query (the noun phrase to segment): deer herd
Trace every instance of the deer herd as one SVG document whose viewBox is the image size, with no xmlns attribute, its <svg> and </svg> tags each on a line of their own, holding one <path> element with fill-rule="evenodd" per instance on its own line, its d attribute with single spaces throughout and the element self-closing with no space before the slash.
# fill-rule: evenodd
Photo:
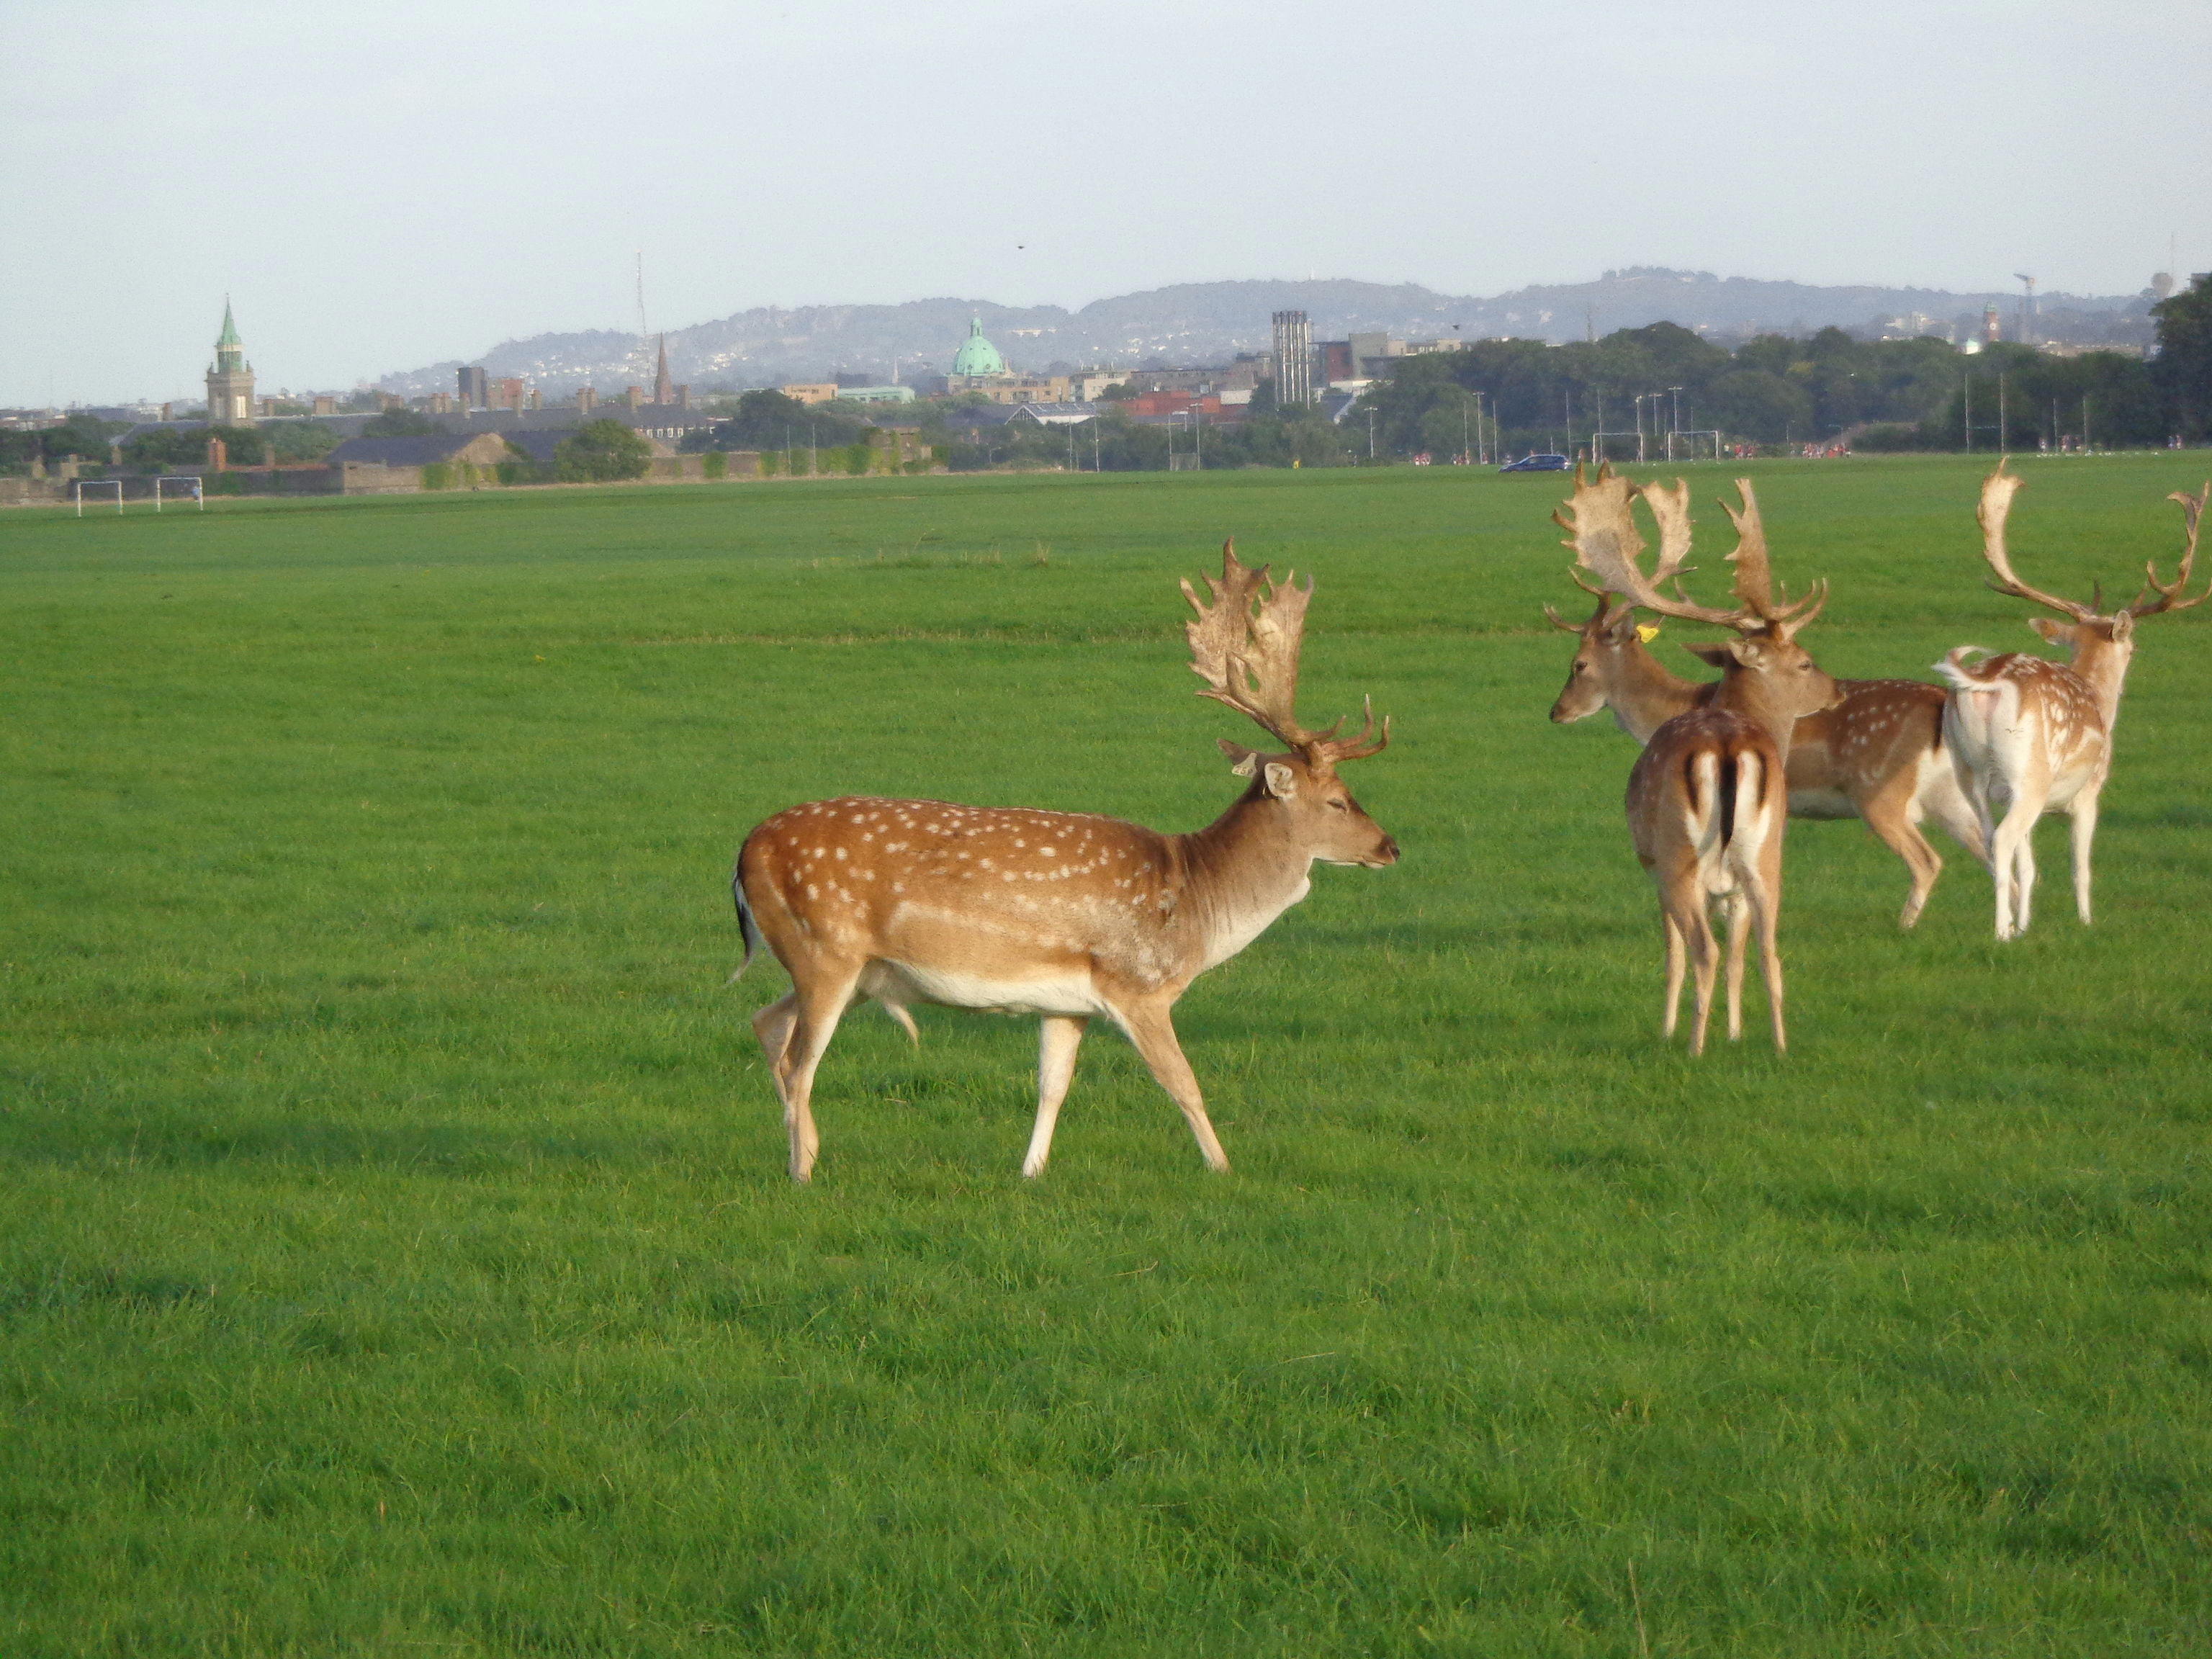
<svg viewBox="0 0 2212 1659">
<path fill-rule="evenodd" d="M 1552 720 L 1571 723 L 1606 708 L 1641 746 L 1625 793 L 1631 843 L 1657 890 L 1667 956 L 1662 1033 L 1674 1036 L 1685 975 L 1695 987 L 1689 1052 L 1703 1053 L 1721 960 L 1711 912 L 1727 926 L 1727 1033 L 1740 1037 L 1746 945 L 1755 931 L 1776 1049 L 1787 1047 L 1778 936 L 1785 819 L 1858 817 L 1904 861 L 1911 879 L 1899 925 L 1914 927 L 1943 866 L 1921 828 L 1930 818 L 1992 872 L 1998 939 L 2026 931 L 2035 873 L 2031 831 L 2046 810 L 2070 815 L 2075 906 L 2090 921 L 2090 848 L 2136 620 L 2203 603 L 2212 586 L 2188 595 L 2207 489 L 2170 497 L 2184 509 L 2184 546 L 2171 583 L 2149 565 L 2138 598 L 2112 613 L 2031 587 L 2014 574 L 2004 530 L 2021 479 L 2002 463 L 1983 485 L 1978 515 L 1993 588 L 2059 613 L 2029 622 L 2068 661 L 1960 647 L 1935 666 L 1945 683 L 1832 678 L 1798 641 L 1827 602 L 1824 582 L 1792 601 L 1774 579 L 1752 483 L 1737 480 L 1731 606 L 1700 605 L 1683 587 L 1692 544 L 1689 489 L 1580 471 L 1557 520 L 1575 556 L 1569 574 L 1596 603 L 1579 625 L 1545 611 L 1577 646 Z M 1295 711 L 1302 634 L 1313 586 L 1243 566 L 1230 544 L 1202 594 L 1186 581 L 1191 665 L 1209 697 L 1249 717 L 1279 749 L 1219 741 L 1245 791 L 1206 829 L 1170 836 L 1105 816 L 868 797 L 816 801 L 777 812 L 745 838 L 732 878 L 747 965 L 764 944 L 789 973 L 793 989 L 752 1020 L 786 1116 L 792 1178 L 809 1180 L 819 1150 L 811 1101 L 817 1069 L 844 1012 L 857 998 L 876 1000 L 918 1042 L 912 1002 L 1039 1017 L 1038 1109 L 1022 1173 L 1041 1174 L 1086 1027 L 1103 1018 L 1126 1035 L 1185 1116 L 1210 1169 L 1228 1167 L 1172 1022 L 1173 1006 L 1197 975 L 1238 953 L 1308 891 L 1314 862 L 1382 868 L 1398 860 L 1398 845 L 1354 800 L 1338 769 L 1389 744 L 1370 708 L 1356 738 L 1302 726 Z M 1706 683 L 1677 678 L 1651 655 L 1646 614 L 1718 629 L 1719 638 L 1687 646 L 1722 676 Z M 1650 568 L 1638 504 L 1657 536 Z"/>
</svg>

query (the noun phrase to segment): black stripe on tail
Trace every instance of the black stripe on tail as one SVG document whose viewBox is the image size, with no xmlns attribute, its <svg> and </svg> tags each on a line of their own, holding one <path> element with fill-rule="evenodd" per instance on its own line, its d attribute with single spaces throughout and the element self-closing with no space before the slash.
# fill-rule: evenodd
<svg viewBox="0 0 2212 1659">
<path fill-rule="evenodd" d="M 1734 833 L 1735 800 L 1739 785 L 1738 761 L 1734 750 L 1723 745 L 1718 755 L 1717 782 L 1720 846 L 1724 849 L 1730 842 Z M 1684 787 L 1686 797 L 1694 803 L 1698 798 L 1698 768 L 1703 754 L 1692 747 L 1684 758 Z"/>
<path fill-rule="evenodd" d="M 764 940 L 748 904 L 743 884 L 742 855 L 732 878 L 732 891 L 744 950 L 743 960 L 730 978 L 732 982 L 744 973 Z"/>
</svg>

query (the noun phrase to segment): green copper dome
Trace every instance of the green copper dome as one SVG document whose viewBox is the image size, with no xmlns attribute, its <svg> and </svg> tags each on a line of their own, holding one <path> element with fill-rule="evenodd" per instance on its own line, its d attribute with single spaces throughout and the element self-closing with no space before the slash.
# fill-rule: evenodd
<svg viewBox="0 0 2212 1659">
<path fill-rule="evenodd" d="M 983 336 L 979 318 L 971 319 L 971 334 L 959 349 L 953 362 L 952 374 L 957 376 L 975 376 L 1000 374 L 1007 372 L 1006 363 L 994 346 Z"/>
</svg>

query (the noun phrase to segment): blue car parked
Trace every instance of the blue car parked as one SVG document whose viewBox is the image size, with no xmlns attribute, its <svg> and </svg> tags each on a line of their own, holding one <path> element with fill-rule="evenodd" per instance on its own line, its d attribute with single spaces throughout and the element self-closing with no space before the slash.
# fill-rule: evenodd
<svg viewBox="0 0 2212 1659">
<path fill-rule="evenodd" d="M 1531 453 L 1524 458 L 1502 465 L 1498 469 L 1502 472 L 1565 471 L 1571 469 L 1571 463 L 1567 456 L 1555 453 Z"/>
</svg>

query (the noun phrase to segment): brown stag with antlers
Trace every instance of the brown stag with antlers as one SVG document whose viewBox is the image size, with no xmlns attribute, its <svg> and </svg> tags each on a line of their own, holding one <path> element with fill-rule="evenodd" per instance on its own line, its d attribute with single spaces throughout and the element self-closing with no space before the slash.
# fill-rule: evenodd
<svg viewBox="0 0 2212 1659">
<path fill-rule="evenodd" d="M 1654 732 L 1632 772 L 1625 801 L 1635 852 L 1659 891 L 1668 957 L 1663 1034 L 1675 1031 L 1686 957 L 1696 985 L 1691 1054 L 1703 1053 L 1719 957 L 1707 909 L 1717 900 L 1729 922 L 1728 1016 L 1729 1039 L 1739 1038 L 1746 935 L 1756 927 L 1776 1049 L 1786 1049 L 1783 985 L 1776 940 L 1782 889 L 1782 846 L 1787 812 L 1786 763 L 1797 720 L 1833 703 L 1838 686 L 1794 640 L 1826 604 L 1823 586 L 1792 605 L 1774 592 L 1764 533 L 1750 481 L 1737 480 L 1741 508 L 1723 506 L 1736 527 L 1735 608 L 1723 611 L 1690 601 L 1680 587 L 1692 544 L 1687 484 L 1635 486 L 1601 466 L 1594 482 L 1577 471 L 1574 495 L 1556 519 L 1595 586 L 1658 614 L 1733 629 L 1737 638 L 1688 647 L 1723 672 L 1710 703 L 1668 719 Z M 1645 544 L 1632 509 L 1640 495 L 1660 530 L 1660 556 L 1649 574 L 1640 566 Z"/>
<path fill-rule="evenodd" d="M 1919 680 L 1838 680 L 1838 702 L 1797 721 L 1787 760 L 1789 816 L 1817 821 L 1857 817 L 1906 865 L 1911 884 L 1899 921 L 1904 929 L 1916 926 L 1944 863 L 1920 826 L 1932 817 L 1980 861 L 1987 862 L 1986 842 L 1942 740 L 1945 690 Z M 1568 724 L 1610 708 L 1620 727 L 1641 744 L 1669 719 L 1711 702 L 1721 683 L 1692 681 L 1674 674 L 1652 654 L 1634 608 L 1577 576 L 1575 580 L 1598 601 L 1590 618 L 1577 625 L 1545 606 L 1552 624 L 1578 640 L 1566 683 L 1550 713 L 1554 723 Z"/>
<path fill-rule="evenodd" d="M 1398 860 L 1398 846 L 1352 799 L 1336 768 L 1387 746 L 1389 720 L 1377 733 L 1370 712 L 1358 738 L 1304 728 L 1294 714 L 1300 645 L 1312 584 L 1276 583 L 1237 560 L 1231 544 L 1205 597 L 1182 584 L 1198 617 L 1187 627 L 1194 667 L 1209 696 L 1248 716 L 1284 747 L 1279 753 L 1219 742 L 1249 787 L 1212 825 L 1191 834 L 1166 835 L 1104 816 L 853 797 L 794 806 L 761 823 L 742 846 L 732 881 L 748 963 L 763 941 L 792 975 L 793 990 L 753 1018 L 787 1118 L 793 1178 L 809 1179 L 819 1144 L 810 1102 L 817 1069 L 843 1012 L 857 995 L 878 1000 L 913 1031 L 906 1005 L 918 1001 L 1041 1018 L 1037 1116 L 1022 1170 L 1030 1177 L 1043 1170 L 1081 1037 L 1093 1018 L 1118 1024 L 1183 1113 L 1210 1168 L 1228 1167 L 1171 1022 L 1171 1008 L 1197 975 L 1236 955 L 1307 891 L 1313 862 L 1385 867 Z"/>
<path fill-rule="evenodd" d="M 2002 461 L 1983 486 L 1978 513 L 1993 589 L 2054 610 L 2066 620 L 2032 617 L 2028 626 L 2070 653 L 2063 665 L 2022 652 L 1968 661 L 1981 647 L 1954 648 L 1936 668 L 1954 688 L 1945 727 L 1961 780 L 1989 839 L 1995 888 L 1995 933 L 1999 941 L 2016 937 L 2027 928 L 2036 872 L 2032 830 L 2046 811 L 2069 814 L 2075 896 L 2081 921 L 2091 922 L 2091 858 L 2100 795 L 2110 769 L 2112 737 L 2134 646 L 2134 624 L 2138 618 L 2191 608 L 2212 596 L 2212 587 L 2185 599 L 2210 484 L 2196 495 L 2173 494 L 2185 515 L 2185 546 L 2174 580 L 2160 583 L 2154 562 L 2146 564 L 2146 585 L 2127 607 L 2104 614 L 2100 585 L 2087 605 L 2030 587 L 2014 573 L 2004 534 L 2013 497 L 2024 482 Z M 1996 802 L 2009 803 L 2002 824 L 1992 822 Z"/>
</svg>

